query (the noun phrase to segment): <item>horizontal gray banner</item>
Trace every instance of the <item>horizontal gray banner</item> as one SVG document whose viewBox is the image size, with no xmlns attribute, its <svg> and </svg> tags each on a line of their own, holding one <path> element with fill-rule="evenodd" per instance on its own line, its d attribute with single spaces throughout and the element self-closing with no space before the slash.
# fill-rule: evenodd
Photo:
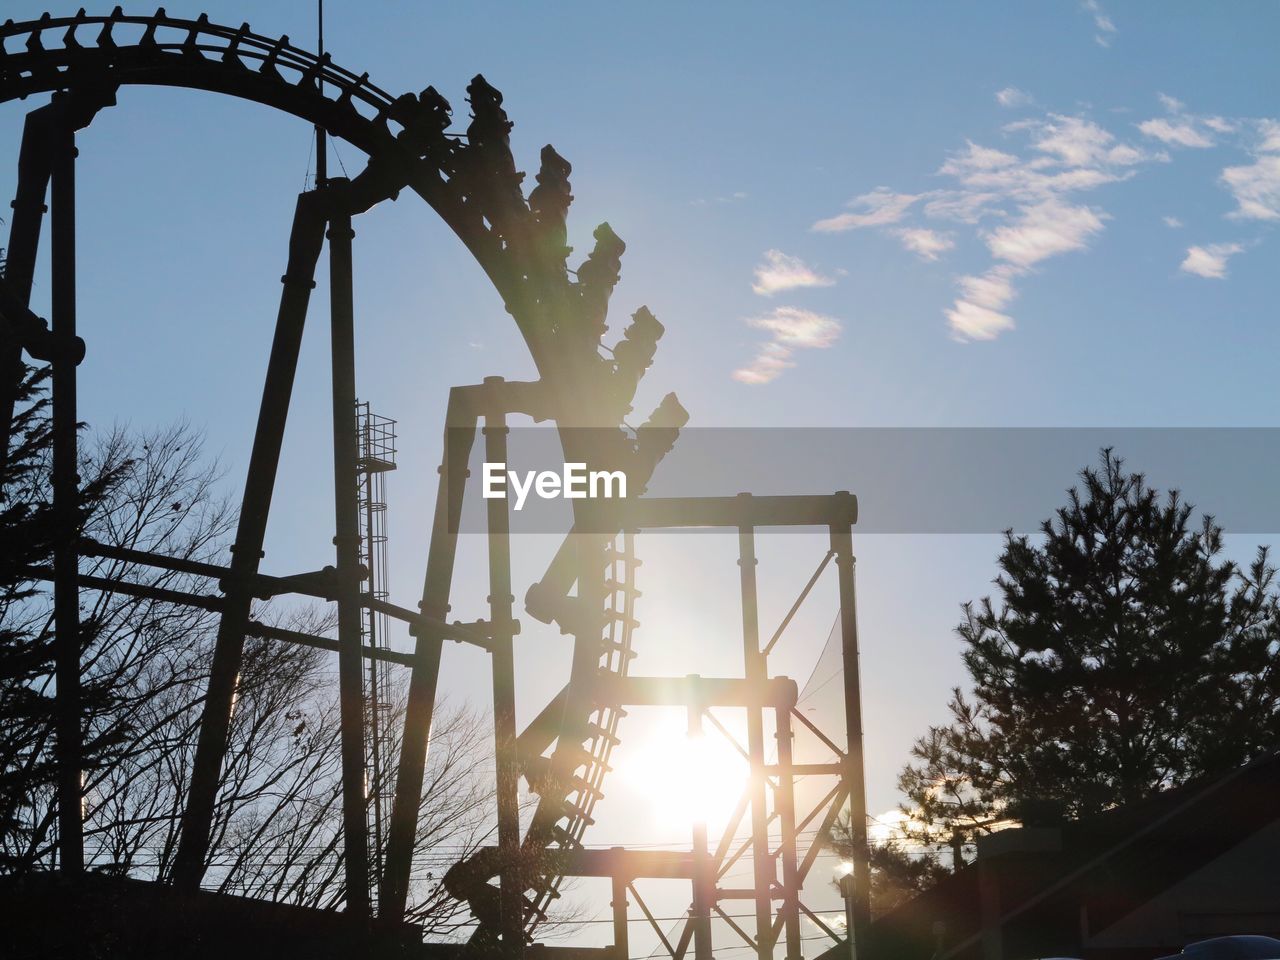
<svg viewBox="0 0 1280 960">
<path fill-rule="evenodd" d="M 487 531 L 490 502 L 505 498 L 512 533 L 562 533 L 575 524 L 584 532 L 611 532 L 621 526 L 709 531 L 741 524 L 805 531 L 845 521 L 853 515 L 847 498 L 827 496 L 844 490 L 856 497 L 855 533 L 972 534 L 1034 531 L 1062 505 L 1083 468 L 1100 466 L 1101 449 L 1109 448 L 1159 491 L 1176 490 L 1201 513 L 1209 513 L 1229 533 L 1280 533 L 1280 428 L 809 428 L 803 429 L 687 428 L 648 476 L 658 438 L 626 438 L 616 431 L 528 428 L 509 431 L 504 464 L 487 460 L 484 438 L 476 437 L 459 530 L 467 534 Z M 737 494 L 752 493 L 749 505 Z"/>
</svg>

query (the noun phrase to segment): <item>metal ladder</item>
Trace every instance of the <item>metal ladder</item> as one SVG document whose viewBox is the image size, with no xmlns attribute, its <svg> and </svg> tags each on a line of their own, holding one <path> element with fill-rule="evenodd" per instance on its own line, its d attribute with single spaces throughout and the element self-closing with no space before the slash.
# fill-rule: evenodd
<svg viewBox="0 0 1280 960">
<path fill-rule="evenodd" d="M 597 803 L 603 797 L 602 786 L 605 777 L 610 770 L 609 759 L 618 742 L 617 726 L 626 711 L 614 705 L 596 705 L 588 723 L 592 734 L 585 747 L 585 769 L 573 778 L 570 791 L 564 799 L 564 822 L 553 827 L 553 849 L 567 850 L 581 847 L 583 834 L 593 822 L 592 814 Z M 602 672 L 626 677 L 634 654 L 633 635 L 639 624 L 635 617 L 635 602 L 642 595 L 635 585 L 635 571 L 642 563 L 634 554 L 634 535 L 625 532 L 616 537 L 606 554 L 606 625 L 602 638 L 600 668 Z M 526 933 L 531 934 L 547 917 L 547 911 L 553 901 L 559 898 L 564 877 L 560 875 L 543 875 L 531 878 L 526 895 Z"/>
</svg>

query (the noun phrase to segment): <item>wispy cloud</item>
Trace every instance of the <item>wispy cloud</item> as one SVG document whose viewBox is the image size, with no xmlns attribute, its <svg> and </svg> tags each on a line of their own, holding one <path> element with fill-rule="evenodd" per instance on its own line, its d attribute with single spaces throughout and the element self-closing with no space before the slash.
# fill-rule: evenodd
<svg viewBox="0 0 1280 960">
<path fill-rule="evenodd" d="M 751 289 L 758 295 L 771 296 L 779 292 L 798 288 L 821 287 L 832 286 L 835 282 L 834 278 L 820 274 L 797 257 L 790 256 L 777 249 L 772 249 L 765 252 L 764 261 L 754 269 L 754 282 Z"/>
<path fill-rule="evenodd" d="M 1006 309 L 1016 296 L 1014 281 L 1050 258 L 1086 248 L 1091 239 L 1104 230 L 1106 212 L 1070 199 L 1072 195 L 1130 178 L 1139 165 L 1161 158 L 1122 141 L 1097 123 L 1084 117 L 1050 113 L 1005 126 L 1006 133 L 1026 135 L 1029 151 L 1021 155 L 968 142 L 964 150 L 950 156 L 938 173 L 956 178 L 960 185 L 957 195 L 931 198 L 923 205 L 926 213 L 974 222 L 987 215 L 1005 221 L 980 235 L 997 264 L 982 275 L 960 277 L 958 297 L 945 312 L 952 336 L 961 340 L 990 340 L 1016 326 Z M 1017 205 L 1012 211 L 1006 205 L 1011 201 Z"/>
<path fill-rule="evenodd" d="M 1115 136 L 1095 122 L 1083 117 L 1050 113 L 1045 120 L 1026 121 L 1021 125 L 1035 133 L 1034 149 L 1054 158 L 1067 167 L 1081 167 L 1130 166 L 1151 158 L 1133 146 L 1117 142 Z"/>
<path fill-rule="evenodd" d="M 900 221 L 912 205 L 919 199 L 918 195 L 895 193 L 885 187 L 878 187 L 871 192 L 858 196 L 847 204 L 851 211 L 815 222 L 811 229 L 820 232 L 841 232 L 854 229 L 889 225 Z"/>
<path fill-rule="evenodd" d="M 732 377 L 739 382 L 749 385 L 762 385 L 773 381 L 787 369 L 796 366 L 791 360 L 792 350 L 774 342 L 769 342 L 760 346 L 754 359 L 746 366 L 733 371 Z"/>
<path fill-rule="evenodd" d="M 1015 298 L 1014 281 L 1054 256 L 1082 249 L 1105 228 L 1106 212 L 1078 201 L 1075 195 L 1132 178 L 1141 165 L 1168 158 L 1121 139 L 1089 117 L 1050 112 L 1004 125 L 1007 141 L 998 148 L 967 139 L 963 148 L 948 155 L 936 173 L 952 183 L 922 193 L 905 193 L 883 185 L 851 202 L 849 210 L 813 225 L 822 232 L 876 227 L 893 235 L 903 247 L 930 262 L 956 246 L 955 234 L 906 220 L 917 217 L 976 226 L 994 221 L 996 225 L 975 231 L 996 264 L 981 276 L 960 278 L 960 294 L 945 312 L 952 335 L 962 340 L 991 339 L 1015 326 L 1005 308 Z M 997 102 L 1019 102 L 1020 91 L 1012 87 L 997 94 Z M 1003 292 L 998 297 L 991 290 L 993 283 Z"/>
<path fill-rule="evenodd" d="M 1114 23 L 1101 7 L 1097 0 L 1082 0 L 1081 7 L 1092 16 L 1096 31 L 1094 39 L 1097 44 L 1103 47 L 1109 47 L 1114 37 L 1118 32 Z"/>
<path fill-rule="evenodd" d="M 1010 86 L 995 92 L 995 99 L 1000 106 L 1011 109 L 1029 105 L 1034 101 L 1031 95 L 1015 87 Z"/>
<path fill-rule="evenodd" d="M 1011 280 L 1022 271 L 1008 265 L 997 265 L 981 276 L 964 276 L 958 281 L 964 298 L 971 303 L 990 309 L 1004 309 L 1016 296 Z"/>
<path fill-rule="evenodd" d="M 771 332 L 775 342 L 791 348 L 827 348 L 833 344 L 841 332 L 841 325 L 838 320 L 809 310 L 787 306 L 779 306 L 768 314 L 747 320 L 749 326 Z"/>
<path fill-rule="evenodd" d="M 1264 119 L 1257 122 L 1260 138 L 1257 148 L 1260 152 L 1266 152 L 1271 153 L 1280 152 L 1280 121 L 1273 119 Z"/>
<path fill-rule="evenodd" d="M 1100 204 L 1084 200 L 1083 194 L 1129 180 L 1154 163 L 1170 163 L 1177 151 L 1219 149 L 1243 151 L 1244 159 L 1221 169 L 1220 180 L 1236 202 L 1231 219 L 1280 222 L 1280 120 L 1195 114 L 1178 98 L 1160 93 L 1160 114 L 1135 124 L 1128 139 L 1084 113 L 1037 112 L 1002 126 L 1003 139 L 996 146 L 972 138 L 947 155 L 935 173 L 942 183 L 921 192 L 902 192 L 885 185 L 850 202 L 847 210 L 814 225 L 814 230 L 878 229 L 924 260 L 934 260 L 968 236 L 983 243 L 991 257 L 990 266 L 958 278 L 956 297 L 944 311 L 951 335 L 960 340 L 990 340 L 1016 327 L 1011 311 L 1020 287 L 1056 257 L 1088 249 L 1105 230 L 1110 216 Z M 1192 275 L 1217 279 L 1227 276 L 1228 260 L 1246 249 L 1249 242 L 1189 246 L 1179 268 Z M 1020 90 L 1009 86 L 995 95 L 999 104 L 1023 103 Z M 1161 222 L 1172 230 L 1184 226 L 1180 218 L 1166 214 Z M 1104 20 L 1107 16 L 1095 2 L 1083 7 Z M 1098 22 L 1098 30 L 1109 38 L 1116 31 Z"/>
<path fill-rule="evenodd" d="M 1201 117 L 1191 114 L 1183 101 L 1163 93 L 1157 93 L 1157 99 L 1170 118 L 1153 118 L 1138 124 L 1138 129 L 1145 135 L 1171 146 L 1202 149 L 1215 146 L 1216 142 L 1206 131 L 1221 134 L 1233 132 L 1236 128 L 1234 122 L 1218 116 Z"/>
<path fill-rule="evenodd" d="M 985 217 L 1000 213 L 993 205 L 1001 198 L 994 192 L 948 190 L 935 192 L 925 204 L 923 210 L 928 217 L 959 222 L 965 224 L 975 224 Z"/>
<path fill-rule="evenodd" d="M 1017 296 L 1011 280 L 1022 271 L 1012 265 L 996 265 L 985 274 L 978 276 L 962 276 L 958 282 L 962 293 L 946 313 L 952 336 L 960 341 L 979 340 L 990 340 L 1015 326 L 1014 319 L 1001 311 Z"/>
<path fill-rule="evenodd" d="M 1012 318 L 995 310 L 977 305 L 959 298 L 945 313 L 954 338 L 963 342 L 993 340 L 1002 333 L 1014 329 L 1015 324 Z"/>
<path fill-rule="evenodd" d="M 895 231 L 904 248 L 916 254 L 922 259 L 928 261 L 936 261 L 942 253 L 954 249 L 955 244 L 949 235 L 927 228 L 905 228 Z"/>
<path fill-rule="evenodd" d="M 1197 115 L 1189 111 L 1185 103 L 1161 92 L 1157 98 L 1170 117 L 1151 119 L 1138 124 L 1138 129 L 1144 134 L 1171 146 L 1203 149 L 1225 144 L 1242 150 L 1252 159 L 1249 163 L 1227 166 L 1220 173 L 1220 182 L 1231 192 L 1237 206 L 1228 216 L 1233 219 L 1271 221 L 1280 220 L 1280 121 L 1270 118 L 1241 119 L 1210 115 Z"/>
<path fill-rule="evenodd" d="M 1204 245 L 1188 247 L 1187 254 L 1179 268 L 1184 272 L 1209 279 L 1225 279 L 1227 262 L 1230 257 L 1243 251 L 1245 247 L 1238 243 Z"/>
<path fill-rule="evenodd" d="M 946 313 L 951 336 L 961 341 L 990 340 L 1015 327 L 1014 318 L 1003 312 L 1017 295 L 1013 282 L 1043 260 L 1085 247 L 1089 238 L 1103 229 L 1104 214 L 1086 206 L 1067 204 L 1055 198 L 1022 208 L 1016 220 L 989 233 L 986 237 L 987 246 L 995 259 L 1002 261 L 981 275 L 959 277 L 960 294 Z"/>
<path fill-rule="evenodd" d="M 1022 207 L 1020 216 L 1015 222 L 997 229 L 985 238 L 989 249 L 996 259 L 1007 261 L 1017 267 L 1030 267 L 1050 257 L 1084 248 L 1089 238 L 1103 229 L 1103 215 L 1089 207 L 1068 204 L 1052 198 L 1035 205 Z"/>
<path fill-rule="evenodd" d="M 1222 172 L 1221 179 L 1231 192 L 1237 204 L 1237 209 L 1228 215 L 1234 219 L 1248 219 L 1268 221 L 1280 220 L 1280 121 L 1265 119 L 1256 123 L 1256 140 L 1252 147 L 1254 160 L 1251 164 L 1227 167 Z"/>
<path fill-rule="evenodd" d="M 1021 202 L 1037 202 L 1071 192 L 1088 190 L 1131 177 L 1136 165 L 1159 158 L 1118 140 L 1109 131 L 1084 118 L 1050 114 L 1043 118 L 1020 121 L 1004 128 L 1009 133 L 1024 133 L 1030 137 L 1033 156 L 1025 158 L 967 141 L 965 150 L 952 154 L 937 172 L 956 178 L 964 189 L 960 198 L 941 190 L 925 203 L 925 212 L 931 215 L 946 215 L 947 207 L 970 216 L 955 218 L 972 222 L 995 201 L 1009 199 Z"/>
<path fill-rule="evenodd" d="M 787 369 L 795 366 L 793 355 L 798 349 L 825 349 L 833 345 L 841 333 L 841 323 L 834 318 L 801 308 L 779 306 L 767 314 L 751 318 L 746 321 L 749 326 L 768 332 L 772 338 L 760 346 L 755 357 L 748 365 L 734 371 L 733 378 L 743 384 L 760 385 L 773 381 Z"/>
<path fill-rule="evenodd" d="M 1019 161 L 1015 155 L 992 148 L 984 147 L 968 140 L 964 150 L 949 157 L 939 170 L 938 174 L 953 176 L 967 182 L 973 177 L 992 171 L 1006 169 L 1017 165 Z"/>
<path fill-rule="evenodd" d="M 691 205 L 696 206 L 721 205 L 732 204 L 740 202 L 746 199 L 748 195 L 746 192 L 737 191 L 727 195 L 710 198 L 698 198 L 690 201 Z"/>
<path fill-rule="evenodd" d="M 1179 119 L 1171 120 L 1163 118 L 1153 118 L 1138 124 L 1138 129 L 1145 135 L 1159 140 L 1168 145 L 1192 148 L 1206 148 L 1214 146 L 1214 141 L 1196 128 L 1190 121 Z"/>
</svg>

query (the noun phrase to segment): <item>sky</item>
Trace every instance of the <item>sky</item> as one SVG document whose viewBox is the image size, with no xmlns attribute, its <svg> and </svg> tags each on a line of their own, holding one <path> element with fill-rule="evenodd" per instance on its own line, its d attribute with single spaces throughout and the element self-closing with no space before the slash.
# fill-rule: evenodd
<svg viewBox="0 0 1280 960">
<path fill-rule="evenodd" d="M 1274 55 L 1280 7 L 1264 4 L 1061 2 L 968 4 L 876 3 L 419 4 L 328 0 L 325 44 L 335 60 L 392 92 L 437 87 L 466 125 L 465 85 L 478 71 L 505 93 L 518 163 L 531 171 L 545 142 L 574 164 L 570 242 L 582 256 L 596 224 L 607 220 L 627 243 L 613 323 L 646 303 L 668 328 L 636 406 L 643 411 L 674 389 L 698 426 L 1272 426 L 1280 208 L 1280 69 Z M 190 91 L 130 89 L 79 138 L 80 328 L 90 347 L 81 375 L 82 416 L 95 428 L 122 421 L 143 429 L 184 418 L 201 430 L 239 492 L 275 313 L 292 207 L 313 163 L 310 129 L 267 108 Z M 400 424 L 400 469 L 389 478 L 392 598 L 411 606 L 420 587 L 447 388 L 493 375 L 529 377 L 533 368 L 499 299 L 461 246 L 418 198 L 407 195 L 358 218 L 355 254 L 359 394 Z M 857 540 L 870 809 L 887 812 L 898 800 L 894 781 L 913 739 L 944 718 L 948 689 L 964 680 L 953 630 L 962 602 L 989 593 L 998 536 L 868 536 Z M 732 537 L 655 538 L 646 556 L 637 672 L 678 674 L 736 670 L 740 629 Z M 330 551 L 329 431 L 327 333 L 313 321 L 305 342 L 264 568 L 277 573 L 314 568 Z M 767 537 L 761 546 L 762 622 L 777 623 L 826 548 L 819 537 Z M 314 48 L 313 3 L 174 2 L 169 13 L 239 24 Z M 520 716 L 531 716 L 567 675 L 566 641 L 531 629 L 519 640 Z M 774 668 L 805 680 L 835 614 L 834 586 L 825 583 L 792 627 Z M 485 703 L 488 681 L 482 656 L 451 648 L 442 687 L 453 697 Z M 599 843 L 671 838 L 624 799 L 597 826 Z M 455 616 L 485 616 L 478 545 L 466 543 Z M 517 585 L 537 575 L 554 544 L 532 537 L 517 548 Z M 0 150 L 15 160 L 26 103 L 0 106 Z M 340 143 L 330 164 L 357 172 L 358 152 Z M 6 17 L 37 17 L 44 6 L 12 0 Z M 323 266 L 311 317 L 327 313 Z M 0 191 L 13 192 L 14 163 L 0 166 Z M 34 306 L 46 310 L 48 286 L 37 279 Z"/>
</svg>

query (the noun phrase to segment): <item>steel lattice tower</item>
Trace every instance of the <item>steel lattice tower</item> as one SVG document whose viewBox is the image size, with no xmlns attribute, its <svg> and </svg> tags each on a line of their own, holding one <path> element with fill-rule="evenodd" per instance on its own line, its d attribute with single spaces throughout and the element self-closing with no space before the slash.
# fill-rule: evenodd
<svg viewBox="0 0 1280 960">
<path fill-rule="evenodd" d="M 373 413 L 368 402 L 357 401 L 355 412 L 359 450 L 357 463 L 360 534 L 360 561 L 367 572 L 368 594 L 372 600 L 385 602 L 389 599 L 387 542 L 387 504 L 384 475 L 396 469 L 396 421 Z M 393 695 L 389 672 L 381 668 L 377 658 L 370 657 L 367 662 L 365 685 L 366 723 L 366 787 L 369 815 L 369 839 L 371 862 L 381 870 L 385 825 L 390 815 L 391 792 L 387 759 L 395 748 L 389 732 Z M 362 646 L 385 651 L 390 649 L 389 637 L 390 621 L 386 614 L 372 605 L 364 609 L 361 634 Z"/>
</svg>

